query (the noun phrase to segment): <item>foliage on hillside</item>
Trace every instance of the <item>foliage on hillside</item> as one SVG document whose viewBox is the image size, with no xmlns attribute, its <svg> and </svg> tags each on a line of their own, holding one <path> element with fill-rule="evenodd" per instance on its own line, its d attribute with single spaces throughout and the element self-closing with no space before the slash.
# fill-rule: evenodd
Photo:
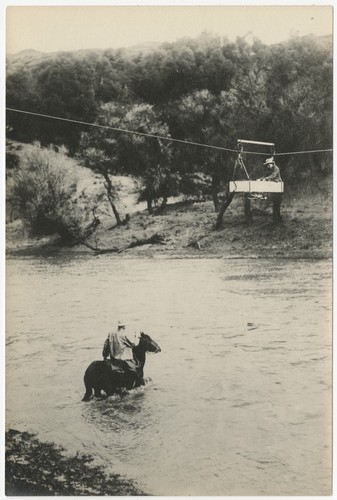
<svg viewBox="0 0 337 500">
<path fill-rule="evenodd" d="M 246 138 L 276 142 L 278 151 L 287 151 L 332 148 L 332 37 L 320 38 L 311 36 L 291 39 L 285 43 L 267 47 L 257 40 L 251 44 L 239 38 L 233 43 L 204 33 L 196 39 L 185 38 L 174 43 L 163 44 L 150 51 L 136 53 L 120 50 L 91 51 L 76 53 L 61 53 L 42 58 L 34 57 L 31 64 L 27 64 L 27 54 L 21 66 L 17 58 L 12 71 L 10 57 L 7 68 L 7 106 L 40 113 L 94 123 L 101 112 L 101 106 L 110 103 L 131 105 L 145 103 L 152 105 L 159 120 L 167 125 L 170 136 L 185 140 L 203 141 L 226 147 L 234 147 L 236 138 Z M 7 120 L 12 129 L 12 138 L 27 142 L 38 140 L 43 144 L 65 144 L 73 154 L 78 148 L 81 132 L 89 130 L 70 123 L 60 122 L 8 112 Z M 186 156 L 199 157 L 199 148 L 185 148 L 174 148 L 178 162 L 186 163 Z M 320 172 L 327 168 L 326 155 L 303 160 L 307 167 L 317 168 Z M 294 160 L 286 158 L 283 163 L 293 173 Z M 111 139 L 120 140 L 118 134 L 111 134 Z M 207 150 L 207 156 L 215 155 L 215 151 Z"/>
<path fill-rule="evenodd" d="M 234 149 L 238 138 L 276 142 L 277 152 L 305 151 L 332 148 L 333 93 L 332 78 L 332 50 L 331 37 L 319 38 L 312 36 L 291 39 L 281 45 L 265 46 L 257 39 L 251 43 L 239 38 L 233 43 L 205 33 L 194 39 L 185 38 L 174 43 L 165 43 L 142 52 L 122 50 L 88 51 L 42 55 L 25 53 L 22 58 L 9 58 L 7 62 L 7 107 L 96 124 L 94 127 L 7 111 L 7 138 L 29 143 L 36 140 L 50 149 L 39 151 L 44 157 L 45 167 L 31 161 L 28 169 L 24 159 L 17 160 L 8 143 L 7 156 L 13 188 L 8 194 L 35 233 L 44 228 L 43 232 L 70 227 L 69 241 L 78 241 L 85 226 L 84 220 L 90 212 L 93 225 L 97 223 L 97 211 L 104 197 L 115 217 L 118 226 L 128 223 L 120 216 L 117 204 L 118 187 L 113 180 L 119 175 L 130 176 L 137 181 L 139 201 L 146 201 L 150 215 L 159 199 L 163 210 L 169 197 L 187 194 L 196 197 L 212 196 L 215 209 L 220 210 L 220 192 L 228 192 L 228 181 L 232 178 L 236 154 L 220 148 Z M 32 210 L 36 200 L 47 199 L 38 189 L 32 192 L 34 178 L 43 177 L 41 186 L 49 186 L 55 175 L 49 168 L 48 154 L 65 144 L 70 156 L 92 171 L 95 179 L 100 179 L 103 189 L 98 198 L 86 200 L 81 216 L 69 190 L 67 202 L 55 203 L 54 209 L 46 204 Z M 294 191 L 298 185 L 314 185 L 330 176 L 332 171 L 332 154 L 325 152 L 307 154 L 293 154 L 276 157 L 288 190 Z M 249 173 L 261 168 L 262 156 L 247 155 L 245 160 Z M 68 159 L 64 154 L 61 161 L 66 165 Z M 57 229 L 60 219 L 62 228 Z"/>
</svg>

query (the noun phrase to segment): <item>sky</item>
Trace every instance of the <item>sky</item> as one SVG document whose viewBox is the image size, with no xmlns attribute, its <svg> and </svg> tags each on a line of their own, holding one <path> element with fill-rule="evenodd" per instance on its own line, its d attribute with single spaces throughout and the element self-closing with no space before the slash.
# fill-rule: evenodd
<svg viewBox="0 0 337 500">
<path fill-rule="evenodd" d="M 332 34 L 332 26 L 333 14 L 331 5 L 298 5 L 267 5 L 260 4 L 247 6 L 241 5 L 208 5 L 161 5 L 110 5 L 95 6 L 84 4 L 69 6 L 54 5 L 46 6 L 32 5 L 28 6 L 22 5 L 18 6 L 13 3 L 7 3 L 6 18 L 6 53 L 12 54 L 29 49 L 47 52 L 87 49 L 128 47 L 148 42 L 171 42 L 183 37 L 196 37 L 205 30 L 215 35 L 226 36 L 231 40 L 251 33 L 266 44 L 276 43 L 287 39 L 293 35 L 301 36 L 306 34 L 325 35 Z"/>
</svg>

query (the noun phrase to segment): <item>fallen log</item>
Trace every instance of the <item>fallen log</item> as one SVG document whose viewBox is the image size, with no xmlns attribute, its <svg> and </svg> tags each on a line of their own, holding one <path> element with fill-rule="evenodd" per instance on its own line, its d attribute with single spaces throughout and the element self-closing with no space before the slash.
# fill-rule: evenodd
<svg viewBox="0 0 337 500">
<path fill-rule="evenodd" d="M 140 239 L 138 239 L 123 247 L 118 250 L 118 253 L 120 253 L 127 249 L 148 244 L 165 244 L 164 242 L 164 238 L 161 234 L 156 233 L 155 234 L 148 238 Z"/>
<path fill-rule="evenodd" d="M 119 248 L 115 247 L 107 248 L 102 248 L 96 247 L 86 242 L 82 242 L 82 244 L 94 252 L 95 255 L 98 255 L 110 253 L 121 253 L 127 249 L 148 244 L 165 244 L 163 235 L 156 233 L 149 238 L 137 239 L 128 244 Z"/>
<path fill-rule="evenodd" d="M 211 235 L 209 234 L 203 234 L 205 235 L 200 235 L 193 238 L 185 245 L 185 248 L 190 247 L 195 247 L 199 249 L 200 251 L 202 248 L 200 242 L 200 241 L 209 236 Z"/>
</svg>

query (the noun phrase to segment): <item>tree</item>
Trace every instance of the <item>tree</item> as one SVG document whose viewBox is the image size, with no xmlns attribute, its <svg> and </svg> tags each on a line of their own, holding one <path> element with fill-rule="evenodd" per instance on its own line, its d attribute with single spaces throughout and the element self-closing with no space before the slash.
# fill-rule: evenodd
<svg viewBox="0 0 337 500">
<path fill-rule="evenodd" d="M 176 194 L 177 184 L 177 177 L 172 169 L 172 153 L 170 141 L 160 139 L 159 137 L 169 138 L 169 131 L 168 127 L 164 122 L 160 121 L 153 106 L 146 104 L 135 104 L 125 107 L 125 112 L 119 120 L 119 126 L 123 129 L 132 131 L 135 133 L 124 133 L 119 135 L 117 153 L 119 163 L 123 168 L 125 172 L 138 178 L 142 181 L 143 187 L 140 194 L 140 198 L 146 200 L 149 212 L 153 211 L 152 202 L 162 197 L 164 206 L 168 197 Z"/>
<path fill-rule="evenodd" d="M 23 68 L 17 72 L 9 74 L 6 79 L 6 107 L 26 111 L 38 111 L 38 97 L 35 91 L 35 77 L 27 70 Z M 28 142 L 32 141 L 38 137 L 38 123 L 37 119 L 29 115 L 18 113 L 11 111 L 7 111 L 6 116 L 6 123 L 8 127 L 7 133 L 9 137 L 19 141 Z"/>
<path fill-rule="evenodd" d="M 175 136 L 185 140 L 205 145 L 205 147 L 185 144 L 178 147 L 175 160 L 180 166 L 180 172 L 187 173 L 198 171 L 210 175 L 212 179 L 212 194 L 215 210 L 219 210 L 220 204 L 218 196 L 222 183 L 229 181 L 232 170 L 232 166 L 227 154 L 219 149 L 224 147 L 232 146 L 232 135 L 226 109 L 221 98 L 212 94 L 207 89 L 191 93 L 172 103 L 169 109 L 170 123 L 175 132 Z M 219 148 L 206 147 L 207 145 L 219 147 Z"/>
<path fill-rule="evenodd" d="M 130 65 L 130 83 L 135 95 L 151 104 L 161 105 L 170 100 L 178 99 L 197 90 L 207 89 L 217 95 L 223 90 L 228 90 L 230 81 L 235 71 L 234 66 L 223 49 L 223 43 L 220 37 L 215 37 L 205 32 L 195 39 L 189 38 L 183 38 L 174 43 L 165 43 L 148 54 L 134 55 Z"/>
<path fill-rule="evenodd" d="M 94 74 L 92 66 L 85 61 L 78 60 L 69 55 L 61 55 L 54 60 L 41 64 L 36 70 L 36 91 L 39 95 L 40 105 L 39 103 L 40 113 L 44 114 L 79 121 L 94 122 L 97 110 L 97 104 L 95 100 L 94 83 Z M 40 118 L 41 129 L 40 133 L 44 144 L 54 143 L 59 145 L 64 144 L 69 148 L 71 154 L 74 154 L 78 146 L 82 127 L 74 123 Z"/>
<path fill-rule="evenodd" d="M 292 39 L 286 44 L 272 48 L 268 59 L 269 69 L 267 87 L 267 104 L 269 112 L 267 118 L 269 131 L 273 135 L 278 146 L 278 150 L 287 152 L 317 149 L 332 149 L 333 96 L 333 73 L 331 40 L 327 39 L 320 40 L 310 36 Z M 324 154 L 289 156 L 283 160 L 283 176 L 285 181 L 292 182 L 323 175 L 328 171 L 332 163 L 330 158 Z"/>
<path fill-rule="evenodd" d="M 22 148 L 21 144 L 14 144 L 11 140 L 6 139 L 6 201 L 6 221 L 12 222 L 15 218 L 15 208 L 13 205 L 12 195 L 13 185 L 13 179 L 14 171 L 18 168 L 20 160 L 19 157 L 19 153 Z M 9 128 L 7 127 L 7 133 Z"/>
<path fill-rule="evenodd" d="M 170 143 L 158 140 L 156 136 L 170 137 L 167 125 L 159 121 L 152 105 L 144 104 L 123 105 L 118 103 L 108 103 L 102 106 L 98 119 L 98 124 L 119 129 L 124 132 L 112 131 L 108 129 L 95 129 L 85 136 L 86 147 L 82 149 L 81 156 L 84 163 L 105 178 L 108 195 L 111 201 L 115 195 L 111 181 L 111 175 L 122 174 L 135 176 L 142 181 L 142 187 L 140 193 L 140 199 L 146 200 L 149 212 L 153 210 L 152 201 L 162 197 L 164 205 L 168 197 L 175 193 L 176 182 L 172 171 Z"/>
<path fill-rule="evenodd" d="M 108 102 L 111 102 L 116 100 L 125 102 L 133 100 L 133 95 L 130 89 L 130 76 L 127 70 L 130 66 L 130 64 L 126 56 L 119 50 L 110 50 L 112 49 L 104 51 L 103 55 L 92 54 L 87 61 L 93 69 L 93 80 L 95 96 L 95 101 L 99 106 Z"/>
<path fill-rule="evenodd" d="M 82 134 L 80 145 L 80 150 L 77 156 L 82 164 L 89 168 L 97 174 L 103 177 L 104 181 L 104 185 L 109 203 L 116 219 L 117 225 L 121 225 L 122 221 L 115 202 L 118 195 L 116 186 L 112 183 L 111 175 L 117 172 L 115 156 L 108 156 L 107 152 L 100 148 L 104 148 L 104 140 L 101 136 L 101 134 L 95 131 L 91 136 L 86 133 Z M 111 143 L 110 143 L 108 148 L 111 153 Z"/>
</svg>

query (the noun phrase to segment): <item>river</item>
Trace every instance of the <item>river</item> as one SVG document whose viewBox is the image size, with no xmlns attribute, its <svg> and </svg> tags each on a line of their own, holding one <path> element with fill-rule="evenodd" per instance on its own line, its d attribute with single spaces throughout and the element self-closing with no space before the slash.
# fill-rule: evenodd
<svg viewBox="0 0 337 500">
<path fill-rule="evenodd" d="M 77 452 L 92 454 L 98 464 L 135 480 L 147 493 L 157 495 L 329 495 L 331 485 L 332 421 L 332 280 L 331 261 L 183 259 L 120 259 L 106 255 L 97 257 L 80 257 L 12 258 L 7 260 L 6 319 L 6 426 L 37 433 L 40 439 L 54 442 L 65 447 L 70 454 Z M 101 358 L 102 345 L 108 333 L 122 317 L 129 325 L 146 331 L 160 346 L 163 352 L 147 357 L 145 368 L 146 387 L 128 392 L 127 396 L 81 402 L 84 392 L 83 373 L 92 360 Z"/>
</svg>

